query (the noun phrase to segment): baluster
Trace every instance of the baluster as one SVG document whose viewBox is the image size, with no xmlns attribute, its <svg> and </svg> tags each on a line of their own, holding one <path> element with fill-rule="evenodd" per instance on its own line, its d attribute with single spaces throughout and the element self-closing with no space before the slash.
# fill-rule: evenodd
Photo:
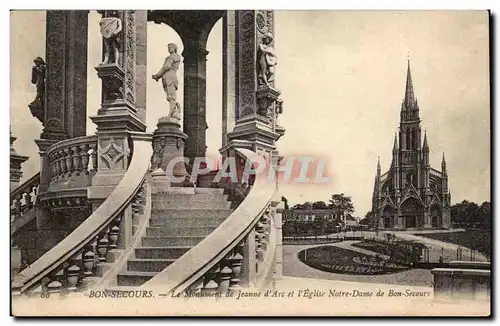
<svg viewBox="0 0 500 326">
<path fill-rule="evenodd" d="M 101 264 L 106 262 L 107 257 L 108 246 L 109 242 L 108 237 L 108 232 L 106 231 L 99 236 L 97 243 L 97 251 L 99 259 L 99 263 Z"/>
<path fill-rule="evenodd" d="M 231 258 L 230 259 L 230 264 L 232 272 L 229 290 L 233 292 L 235 292 L 239 290 L 240 286 L 240 281 L 239 276 L 241 272 L 242 265 L 244 257 L 242 254 L 244 243 L 245 242 L 240 242 L 233 250 L 233 254 Z"/>
<path fill-rule="evenodd" d="M 220 280 L 219 281 L 218 291 L 221 292 L 227 292 L 230 286 L 230 281 L 232 274 L 232 269 L 228 266 L 230 266 L 230 259 L 232 255 L 232 253 L 230 252 L 223 258 L 219 264 L 219 270 L 220 268 L 219 276 Z"/>
<path fill-rule="evenodd" d="M 82 260 L 83 272 L 84 278 L 92 277 L 94 275 L 93 270 L 95 266 L 95 257 L 94 250 L 92 244 L 93 243 L 90 243 L 84 247 L 82 254 Z"/>
<path fill-rule="evenodd" d="M 203 287 L 203 283 L 204 277 L 202 276 L 193 283 L 185 292 L 188 294 L 192 294 L 199 293 L 202 291 Z"/>
<path fill-rule="evenodd" d="M 53 161 L 52 161 L 54 165 L 54 172 L 52 176 L 53 178 L 53 180 L 57 180 L 60 172 L 60 168 L 58 160 L 59 160 L 58 154 L 57 152 L 53 152 L 52 155 Z"/>
<path fill-rule="evenodd" d="M 267 251 L 269 234 L 269 226 L 268 221 L 269 213 L 269 209 L 267 209 L 265 213 L 261 216 L 260 221 L 262 225 L 262 236 L 261 243 L 263 252 L 265 252 Z"/>
<path fill-rule="evenodd" d="M 66 276 L 67 288 L 68 292 L 76 292 L 78 291 L 77 287 L 80 275 L 80 268 L 78 265 L 78 259 L 79 254 L 78 253 L 70 259 L 68 268 L 66 270 Z"/>
<path fill-rule="evenodd" d="M 59 150 L 58 152 L 59 160 L 58 159 L 60 169 L 59 178 L 60 179 L 64 179 L 65 176 L 67 171 L 68 171 L 65 156 L 65 154 L 63 150 Z"/>
<path fill-rule="evenodd" d="M 263 261 L 264 255 L 263 243 L 264 233 L 263 235 L 264 230 L 264 226 L 262 222 L 262 219 L 259 219 L 259 220 L 255 227 L 255 233 L 256 251 L 256 255 L 257 261 Z"/>
<path fill-rule="evenodd" d="M 22 203 L 21 202 L 21 194 L 17 194 L 15 198 L 15 208 L 16 218 L 20 216 L 21 216 Z"/>
<path fill-rule="evenodd" d="M 109 237 L 108 235 L 109 240 L 109 244 L 108 246 L 110 250 L 115 249 L 119 246 L 117 245 L 118 241 L 120 232 L 120 224 L 122 216 L 121 213 L 111 224 L 109 231 Z"/>
<path fill-rule="evenodd" d="M 73 157 L 71 148 L 68 147 L 64 149 L 65 156 L 67 169 L 67 176 L 68 178 L 71 177 L 74 171 L 73 161 Z"/>
<path fill-rule="evenodd" d="M 54 181 L 56 177 L 56 159 L 54 154 L 52 153 L 51 155 L 47 155 L 49 159 L 50 163 L 51 179 L 51 181 Z"/>
<path fill-rule="evenodd" d="M 63 286 L 62 281 L 61 283 L 64 273 L 63 269 L 58 270 L 60 271 L 55 272 L 50 275 L 50 281 L 47 285 L 47 292 L 50 294 L 56 294 L 61 292 Z"/>
<path fill-rule="evenodd" d="M 27 209 L 31 209 L 33 206 L 33 196 L 31 194 L 31 187 L 29 187 L 25 197 L 25 200 Z"/>
<path fill-rule="evenodd" d="M 92 172 L 96 173 L 98 168 L 97 152 L 97 143 L 93 143 L 89 145 L 92 151 L 91 155 L 92 171 Z"/>
<path fill-rule="evenodd" d="M 216 280 L 219 270 L 217 265 L 213 266 L 204 276 L 204 282 L 203 288 L 201 291 L 204 293 L 213 293 L 217 291 L 218 287 Z"/>
<path fill-rule="evenodd" d="M 80 148 L 78 145 L 76 146 L 71 147 L 71 149 L 73 153 L 72 157 L 73 159 L 74 175 L 79 176 L 82 170 L 82 167 L 80 153 Z"/>
<path fill-rule="evenodd" d="M 89 173 L 88 167 L 89 163 L 89 155 L 88 153 L 89 149 L 89 145 L 87 144 L 82 144 L 80 148 L 81 164 L 81 168 L 84 174 L 88 175 Z"/>
</svg>

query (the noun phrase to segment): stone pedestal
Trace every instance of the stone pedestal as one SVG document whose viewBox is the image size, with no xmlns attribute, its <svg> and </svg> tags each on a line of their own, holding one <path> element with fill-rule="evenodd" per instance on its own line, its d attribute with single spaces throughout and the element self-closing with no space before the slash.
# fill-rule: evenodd
<svg viewBox="0 0 500 326">
<path fill-rule="evenodd" d="M 153 171 L 160 169 L 164 171 L 171 185 L 184 185 L 188 174 L 186 170 L 186 163 L 190 163 L 184 161 L 184 150 L 185 142 L 188 136 L 181 131 L 179 120 L 167 117 L 163 117 L 158 120 L 157 128 L 153 134 L 153 156 L 151 160 L 151 168 Z M 175 180 L 173 179 L 183 179 L 183 181 Z"/>
</svg>

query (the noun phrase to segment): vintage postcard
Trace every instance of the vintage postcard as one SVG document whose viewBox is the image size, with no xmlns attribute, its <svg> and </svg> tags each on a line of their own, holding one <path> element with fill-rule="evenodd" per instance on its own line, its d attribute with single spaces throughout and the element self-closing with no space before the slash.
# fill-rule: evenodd
<svg viewBox="0 0 500 326">
<path fill-rule="evenodd" d="M 21 316 L 487 316 L 491 315 L 490 78 L 490 13 L 486 11 L 355 11 L 212 10 L 13 10 L 10 14 L 10 173 L 11 315 Z"/>
</svg>

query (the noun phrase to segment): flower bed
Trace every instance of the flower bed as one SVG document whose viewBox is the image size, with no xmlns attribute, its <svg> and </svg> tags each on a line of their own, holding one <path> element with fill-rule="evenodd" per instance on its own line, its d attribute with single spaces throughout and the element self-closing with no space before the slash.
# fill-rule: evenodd
<svg viewBox="0 0 500 326">
<path fill-rule="evenodd" d="M 362 275 L 378 275 L 396 273 L 406 270 L 407 268 L 397 266 L 379 257 L 370 256 L 333 246 L 322 246 L 300 251 L 298 255 L 299 260 L 311 267 L 322 271 L 341 274 Z"/>
</svg>

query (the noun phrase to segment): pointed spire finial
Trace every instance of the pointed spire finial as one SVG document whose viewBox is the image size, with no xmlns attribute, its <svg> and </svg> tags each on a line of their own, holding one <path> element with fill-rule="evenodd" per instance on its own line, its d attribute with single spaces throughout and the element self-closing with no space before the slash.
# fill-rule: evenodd
<svg viewBox="0 0 500 326">
<path fill-rule="evenodd" d="M 446 163 L 445 158 L 445 154 L 443 151 L 442 162 L 442 170 L 446 170 Z"/>
<path fill-rule="evenodd" d="M 405 97 L 404 101 L 405 105 L 406 108 L 410 108 L 413 106 L 414 100 L 414 93 L 412 79 L 411 73 L 410 62 L 409 58 L 408 57 L 407 77 L 406 84 Z"/>
<path fill-rule="evenodd" d="M 428 149 L 428 145 L 427 138 L 426 130 L 424 130 L 424 138 L 423 147 L 424 149 Z"/>
<path fill-rule="evenodd" d="M 393 150 L 397 150 L 398 148 L 397 137 L 397 133 L 395 133 L 393 148 Z"/>
<path fill-rule="evenodd" d="M 377 167 L 377 175 L 380 175 L 381 168 L 380 163 L 380 156 L 378 156 Z"/>
</svg>

